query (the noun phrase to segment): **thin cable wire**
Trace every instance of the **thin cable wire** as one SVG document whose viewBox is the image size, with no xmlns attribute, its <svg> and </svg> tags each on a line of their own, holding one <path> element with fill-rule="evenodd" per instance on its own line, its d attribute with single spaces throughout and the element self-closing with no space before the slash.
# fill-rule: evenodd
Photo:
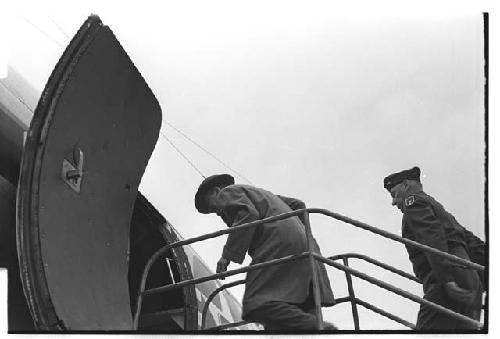
<svg viewBox="0 0 500 339">
<path fill-rule="evenodd" d="M 170 123 L 164 120 L 161 120 L 164 122 L 170 127 L 180 134 L 189 141 L 209 155 L 218 162 L 231 171 L 249 183 L 253 185 L 253 183 L 239 172 L 233 169 L 223 161 L 216 156 L 191 138 L 183 132 L 174 126 Z M 166 137 L 163 132 L 160 131 L 161 134 L 182 157 L 204 178 L 206 178 L 200 170 L 191 162 L 189 158 L 182 153 L 179 148 L 176 147 L 171 140 Z M 26 18 L 22 17 L 25 21 L 31 25 L 41 33 L 47 37 L 61 47 L 63 47 L 63 45 L 54 39 L 41 29 Z M 50 19 L 59 30 L 69 39 L 69 36 L 51 17 Z M 6 86 L 2 84 L 10 92 L 22 103 L 32 112 L 33 112 L 26 103 L 12 93 Z"/>
<path fill-rule="evenodd" d="M 160 132 L 161 136 L 168 142 L 169 142 L 172 147 L 193 167 L 203 178 L 207 178 L 206 177 L 194 164 L 181 150 L 167 137 L 165 135 L 161 130 Z M 31 112 L 34 113 L 32 109 L 19 97 L 7 86 L 1 81 L 0 80 L 0 85 L 1 85 Z"/>
<path fill-rule="evenodd" d="M 246 181 L 252 185 L 254 185 L 251 181 L 241 174 L 240 173 L 233 169 L 220 159 L 212 153 L 202 146 L 195 141 L 183 132 L 174 126 L 170 123 L 168 121 L 162 120 L 163 122 L 180 134 L 189 141 L 199 148 L 205 152 L 225 167 Z"/>
<path fill-rule="evenodd" d="M 167 142 L 169 142 L 172 147 L 189 163 L 203 178 L 207 178 L 206 177 L 190 160 L 187 156 L 183 154 L 177 146 L 167 137 L 166 137 L 164 133 L 160 130 L 160 133 Z"/>
<path fill-rule="evenodd" d="M 54 21 L 51 17 L 50 19 L 59 30 L 69 39 L 70 39 L 70 36 L 58 25 L 56 21 Z"/>
<path fill-rule="evenodd" d="M 161 130 L 160 132 L 161 134 L 166 141 L 170 143 L 170 145 L 188 162 L 203 178 L 207 178 L 206 177 L 190 160 L 187 156 L 183 154 L 177 146 L 167 137 L 165 135 Z M 2 82 L 0 80 L 0 85 L 1 85 L 9 92 L 20 102 L 31 112 L 34 113 L 33 111 L 21 98 L 14 94 L 14 92 L 7 86 Z"/>
<path fill-rule="evenodd" d="M 45 31 L 41 30 L 41 29 L 26 18 L 22 16 L 20 17 L 36 29 L 41 33 L 54 42 L 59 46 L 62 47 L 64 46 L 59 42 L 47 34 Z"/>
<path fill-rule="evenodd" d="M 231 171 L 249 183 L 254 185 L 250 180 L 237 171 L 233 169 L 223 161 L 216 156 L 184 133 L 167 121 L 163 120 L 166 124 L 180 134 L 189 141 L 209 155 L 218 162 Z M 165 135 L 161 132 L 163 136 L 186 161 L 204 178 L 205 177 L 201 172 Z M 41 29 L 26 18 L 22 17 L 25 21 L 31 25 L 41 33 L 47 37 L 61 47 L 63 47 L 63 45 L 54 39 Z M 68 34 L 51 18 L 50 19 L 59 30 L 68 38 L 69 38 Z M 19 97 L 18 99 L 27 107 L 28 107 Z"/>
<path fill-rule="evenodd" d="M 34 111 L 19 97 L 7 86 L 1 81 L 0 80 L 0 84 L 9 92 L 20 102 L 31 112 L 34 113 Z"/>
</svg>

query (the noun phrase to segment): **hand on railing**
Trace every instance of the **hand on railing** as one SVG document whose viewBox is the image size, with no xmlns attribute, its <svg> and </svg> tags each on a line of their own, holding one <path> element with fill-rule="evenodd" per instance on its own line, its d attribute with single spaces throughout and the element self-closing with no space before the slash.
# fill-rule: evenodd
<svg viewBox="0 0 500 339">
<path fill-rule="evenodd" d="M 223 257 L 221 257 L 218 262 L 217 264 L 216 273 L 222 273 L 227 271 L 227 268 L 230 262 L 231 261 Z M 219 278 L 224 281 L 225 277 L 224 277 Z"/>
</svg>

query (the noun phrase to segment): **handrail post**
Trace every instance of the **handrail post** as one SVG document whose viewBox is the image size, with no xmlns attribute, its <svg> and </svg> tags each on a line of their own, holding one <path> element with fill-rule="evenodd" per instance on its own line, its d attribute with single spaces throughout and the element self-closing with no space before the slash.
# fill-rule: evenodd
<svg viewBox="0 0 500 339">
<path fill-rule="evenodd" d="M 309 214 L 306 210 L 303 215 L 304 219 L 306 233 L 307 247 L 309 263 L 311 267 L 313 288 L 314 306 L 315 310 L 316 322 L 316 326 L 317 330 L 323 330 L 323 323 L 321 307 L 321 300 L 317 269 L 316 266 L 316 259 L 313 252 L 314 245 L 314 241 L 309 220 Z"/>
<path fill-rule="evenodd" d="M 355 329 L 355 330 L 359 330 L 360 329 L 359 324 L 359 317 L 357 308 L 357 304 L 353 286 L 351 274 L 349 272 L 345 271 L 346 279 L 348 287 L 349 296 L 350 298 L 352 311 Z M 343 262 L 345 266 L 349 267 L 348 261 L 348 257 L 343 257 Z"/>
</svg>

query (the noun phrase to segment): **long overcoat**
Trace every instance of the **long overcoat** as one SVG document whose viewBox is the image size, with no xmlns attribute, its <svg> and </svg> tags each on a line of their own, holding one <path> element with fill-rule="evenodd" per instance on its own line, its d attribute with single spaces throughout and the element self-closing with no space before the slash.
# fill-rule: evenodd
<svg viewBox="0 0 500 339">
<path fill-rule="evenodd" d="M 406 197 L 404 201 L 402 231 L 402 236 L 437 249 L 441 251 L 455 255 L 467 260 L 475 259 L 484 263 L 481 252 L 484 256 L 484 242 L 465 229 L 440 203 L 426 193 L 419 191 Z M 445 307 L 473 318 L 479 319 L 481 303 L 482 288 L 479 277 L 475 271 L 461 267 L 461 265 L 439 256 L 433 255 L 416 248 L 406 245 L 415 275 L 423 282 L 424 294 L 424 299 L 437 303 Z M 448 330 L 471 329 L 466 324 L 445 315 L 423 304 L 420 309 L 417 321 L 417 329 L 434 330 Z M 459 286 L 475 293 L 474 303 L 464 304 L 448 297 L 443 284 L 452 281 L 456 282 Z"/>
<path fill-rule="evenodd" d="M 307 246 L 305 226 L 297 216 L 286 219 L 265 224 L 229 234 L 223 250 L 223 257 L 237 263 L 242 263 L 247 253 L 252 257 L 251 265 L 307 251 Z M 248 272 L 244 296 L 242 317 L 268 301 L 282 301 L 290 303 L 303 303 L 307 298 L 312 277 L 312 273 L 307 258 L 296 261 Z M 262 189 L 246 185 L 230 185 L 221 190 L 217 198 L 221 203 L 221 208 L 217 213 L 230 228 L 242 224 L 292 211 L 292 209 L 305 208 L 304 204 L 296 199 L 281 197 Z M 322 306 L 331 306 L 334 302 L 334 297 L 324 265 L 316 262 L 319 275 Z M 319 248 L 315 241 L 314 250 L 319 253 Z"/>
</svg>

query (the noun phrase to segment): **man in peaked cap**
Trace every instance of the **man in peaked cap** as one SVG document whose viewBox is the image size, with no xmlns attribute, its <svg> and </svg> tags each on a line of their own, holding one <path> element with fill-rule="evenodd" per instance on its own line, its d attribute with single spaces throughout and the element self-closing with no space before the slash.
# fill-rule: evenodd
<svg viewBox="0 0 500 339">
<path fill-rule="evenodd" d="M 424 192 L 420 179 L 420 170 L 417 166 L 410 169 L 391 174 L 384 179 L 384 186 L 390 193 L 392 197 L 392 203 L 403 213 L 402 228 L 403 237 L 480 264 L 485 265 L 484 242 L 462 227 L 452 215 L 446 211 L 442 205 Z M 443 258 L 410 246 L 406 246 L 415 275 L 422 281 L 425 299 L 467 316 L 479 321 L 481 309 L 483 286 L 477 271 L 467 268 Z M 421 305 L 416 326 L 418 330 L 442 330 L 446 331 L 461 330 L 473 330 L 477 329 L 467 323 L 444 314 L 425 305 Z"/>
<path fill-rule="evenodd" d="M 312 273 L 307 258 L 248 272 L 243 300 L 242 319 L 263 324 L 266 330 L 313 330 L 317 327 L 312 292 Z M 305 208 L 305 204 L 299 200 L 275 195 L 268 191 L 248 185 L 235 185 L 233 177 L 226 174 L 209 176 L 201 184 L 195 196 L 195 205 L 198 211 L 204 214 L 215 213 L 221 217 L 228 227 L 232 227 L 299 209 Z M 242 263 L 247 252 L 252 258 L 251 265 L 308 251 L 304 225 L 297 216 L 286 219 L 268 223 L 229 234 L 220 259 L 217 265 L 217 273 L 225 272 L 230 262 Z M 319 279 L 322 306 L 330 306 L 334 304 L 334 298 L 324 264 L 316 263 Z M 335 330 L 334 325 L 324 321 L 322 329 Z M 319 248 L 314 240 L 314 251 L 320 253 Z"/>
</svg>

